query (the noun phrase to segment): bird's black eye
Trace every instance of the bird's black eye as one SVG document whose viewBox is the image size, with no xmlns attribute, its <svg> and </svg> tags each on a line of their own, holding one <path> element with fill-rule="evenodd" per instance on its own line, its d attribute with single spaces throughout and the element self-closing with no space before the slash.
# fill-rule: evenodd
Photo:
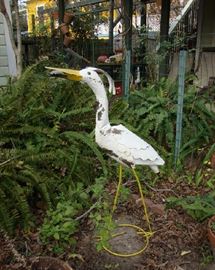
<svg viewBox="0 0 215 270">
<path fill-rule="evenodd" d="M 91 75 L 91 72 L 87 72 L 88 75 Z"/>
</svg>

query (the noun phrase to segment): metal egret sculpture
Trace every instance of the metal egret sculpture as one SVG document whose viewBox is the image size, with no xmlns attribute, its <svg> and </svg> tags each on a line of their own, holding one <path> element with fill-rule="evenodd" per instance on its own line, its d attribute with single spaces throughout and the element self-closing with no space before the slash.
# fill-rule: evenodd
<svg viewBox="0 0 215 270">
<path fill-rule="evenodd" d="M 149 228 L 149 232 L 146 232 L 142 229 L 134 225 L 126 224 L 121 224 L 118 226 L 127 227 L 132 227 L 136 229 L 138 234 L 142 234 L 146 239 L 146 244 L 143 248 L 136 252 L 128 254 L 120 254 L 112 251 L 104 246 L 105 250 L 114 255 L 125 257 L 135 256 L 145 250 L 152 232 L 148 216 L 141 186 L 139 179 L 134 168 L 137 165 L 148 165 L 155 173 L 159 172 L 158 166 L 164 165 L 164 161 L 154 149 L 154 148 L 142 139 L 122 125 L 111 126 L 109 121 L 108 112 L 108 101 L 104 85 L 98 73 L 102 73 L 107 77 L 109 84 L 109 92 L 115 94 L 114 82 L 108 73 L 100 69 L 91 67 L 86 68 L 79 71 L 70 69 L 55 68 L 47 67 L 49 69 L 54 71 L 50 72 L 52 76 L 61 77 L 72 80 L 85 82 L 92 90 L 96 96 L 97 104 L 96 119 L 95 138 L 96 142 L 101 148 L 105 150 L 108 155 L 120 163 L 119 176 L 119 181 L 116 194 L 114 201 L 113 212 L 115 211 L 119 194 L 120 188 L 122 184 L 122 165 L 130 167 L 137 181 L 139 190 L 144 208 L 145 216 Z"/>
</svg>

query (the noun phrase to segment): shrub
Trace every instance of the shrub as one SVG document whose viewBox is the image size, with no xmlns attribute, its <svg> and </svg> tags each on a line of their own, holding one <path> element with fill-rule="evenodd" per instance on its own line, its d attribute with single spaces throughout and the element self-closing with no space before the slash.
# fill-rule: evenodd
<svg viewBox="0 0 215 270">
<path fill-rule="evenodd" d="M 40 64 L 27 69 L 20 80 L 0 93 L 0 134 L 1 138 L 0 171 L 1 175 L 0 190 L 0 226 L 12 233 L 17 223 L 21 227 L 25 228 L 32 224 L 32 215 L 31 206 L 35 207 L 37 201 L 41 201 L 48 208 L 53 207 L 57 202 L 57 196 L 63 192 L 67 192 L 68 188 L 75 188 L 75 183 L 80 181 L 86 186 L 94 182 L 96 175 L 106 175 L 107 171 L 106 164 L 103 157 L 93 139 L 91 134 L 85 133 L 93 130 L 94 126 L 94 114 L 93 109 L 94 97 L 90 90 L 82 85 L 63 80 L 50 78 L 43 68 Z"/>
</svg>

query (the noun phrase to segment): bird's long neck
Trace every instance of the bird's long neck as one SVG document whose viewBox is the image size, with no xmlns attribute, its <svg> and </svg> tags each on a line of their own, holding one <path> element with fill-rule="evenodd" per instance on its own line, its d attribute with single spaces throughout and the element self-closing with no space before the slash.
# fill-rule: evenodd
<svg viewBox="0 0 215 270">
<path fill-rule="evenodd" d="M 108 112 L 108 101 L 105 88 L 103 83 L 100 77 L 98 76 L 97 75 L 96 79 L 92 79 L 87 82 L 89 86 L 93 91 L 96 97 L 97 106 L 96 111 L 96 129 L 99 130 L 106 126 L 110 125 L 109 121 Z"/>
<path fill-rule="evenodd" d="M 108 102 L 107 97 L 105 92 L 105 96 L 96 96 L 97 105 L 96 114 L 96 129 L 100 129 L 104 127 L 105 126 L 110 125 L 109 121 L 108 112 Z"/>
</svg>

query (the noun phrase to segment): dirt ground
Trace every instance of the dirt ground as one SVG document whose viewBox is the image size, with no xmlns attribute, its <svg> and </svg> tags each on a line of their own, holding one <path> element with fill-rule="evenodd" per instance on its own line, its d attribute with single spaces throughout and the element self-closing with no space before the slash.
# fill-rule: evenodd
<svg viewBox="0 0 215 270">
<path fill-rule="evenodd" d="M 213 256 L 207 239 L 206 226 L 207 222 L 198 223 L 189 216 L 180 208 L 165 210 L 165 199 L 170 196 L 181 195 L 185 196 L 202 192 L 207 192 L 207 190 L 197 189 L 183 182 L 179 183 L 165 182 L 154 188 L 147 187 L 148 191 L 146 201 L 154 234 L 150 239 L 148 247 L 144 252 L 137 256 L 126 258 L 117 257 L 109 254 L 105 250 L 98 252 L 96 249 L 96 242 L 94 229 L 87 219 L 82 220 L 81 229 L 77 236 L 77 246 L 75 250 L 70 252 L 79 255 L 70 257 L 66 254 L 61 259 L 67 260 L 74 270 L 159 270 L 215 270 L 215 266 L 213 263 Z M 129 223 L 137 225 L 144 228 L 146 224 L 143 219 L 143 209 L 138 195 L 135 189 L 132 188 L 132 193 L 128 202 L 118 207 L 114 217 L 118 223 Z M 53 255 L 39 243 L 37 232 L 25 238 L 18 237 L 12 241 L 15 248 L 26 260 L 32 257 L 42 255 Z M 144 240 L 142 236 L 137 236 L 136 232 L 132 229 L 126 229 L 126 234 L 111 241 L 111 246 L 114 251 L 124 253 L 133 252 L 144 246 Z M 11 251 L 2 239 L 0 242 L 0 270 L 13 269 L 19 270 L 26 269 L 21 267 L 22 262 L 17 262 L 17 259 L 12 259 Z"/>
<path fill-rule="evenodd" d="M 80 270 L 99 270 L 106 269 L 129 270 L 151 270 L 155 269 L 166 270 L 191 270 L 204 269 L 204 265 L 208 262 L 204 262 L 204 256 L 210 256 L 209 248 L 206 236 L 204 225 L 197 224 L 189 217 L 175 210 L 169 210 L 162 215 L 154 214 L 151 218 L 155 234 L 150 238 L 148 248 L 140 255 L 128 258 L 115 257 L 104 251 L 97 253 L 95 246 L 95 239 L 86 231 L 82 231 L 82 235 L 80 239 L 79 248 L 77 252 L 83 256 L 84 262 L 76 264 L 71 262 L 75 269 Z M 121 253 L 133 252 L 140 249 L 144 244 L 143 238 L 140 235 L 137 239 L 136 232 L 127 230 L 126 236 L 114 239 L 111 243 L 114 251 Z M 129 209 L 129 212 L 135 212 L 135 217 L 120 215 L 119 219 L 120 223 L 126 221 L 130 223 L 139 225 L 137 217 L 142 218 L 142 209 Z"/>
</svg>

